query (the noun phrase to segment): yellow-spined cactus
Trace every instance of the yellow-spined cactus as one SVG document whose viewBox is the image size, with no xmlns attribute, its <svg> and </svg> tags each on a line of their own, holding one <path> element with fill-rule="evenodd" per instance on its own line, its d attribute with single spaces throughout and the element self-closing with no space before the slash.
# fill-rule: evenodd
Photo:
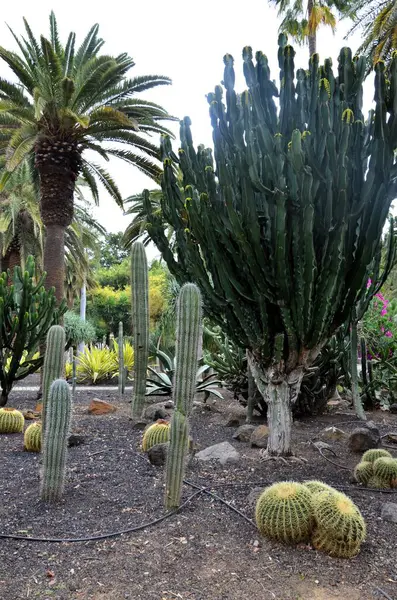
<svg viewBox="0 0 397 600">
<path fill-rule="evenodd" d="M 170 422 L 160 419 L 145 429 L 142 440 L 142 448 L 144 452 L 146 452 L 155 445 L 168 442 L 170 439 Z"/>
<path fill-rule="evenodd" d="M 376 460 L 373 465 L 374 476 L 380 480 L 388 484 L 389 487 L 391 487 L 397 479 L 397 459 L 390 458 L 386 457 L 383 457 Z"/>
<path fill-rule="evenodd" d="M 313 533 L 312 540 L 312 544 L 315 549 L 325 552 L 332 556 L 340 558 L 351 558 L 357 555 L 360 550 L 360 542 L 348 542 L 330 537 L 327 533 L 320 529 L 316 529 Z"/>
<path fill-rule="evenodd" d="M 317 494 L 313 495 L 313 500 L 314 514 L 317 526 L 319 530 L 330 538 L 350 544 L 360 543 L 365 539 L 366 531 L 366 527 L 365 522 L 357 506 L 345 494 L 335 491 L 333 492 Z"/>
<path fill-rule="evenodd" d="M 380 477 L 373 475 L 369 480 L 367 484 L 368 489 L 369 488 L 380 489 L 389 489 L 392 487 L 390 482 L 386 480 L 380 478 Z"/>
<path fill-rule="evenodd" d="M 257 501 L 256 510 L 256 521 L 259 531 L 267 537 L 287 543 L 298 543 L 309 539 L 314 524 L 312 502 L 313 495 L 305 485 L 293 482 L 280 482 L 266 488 Z"/>
<path fill-rule="evenodd" d="M 390 457 L 392 457 L 390 453 L 386 450 L 382 449 L 370 449 L 365 452 L 362 457 L 361 462 L 369 462 L 373 463 L 378 459 L 382 457 L 392 458 Z"/>
<path fill-rule="evenodd" d="M 24 446 L 26 451 L 33 452 L 41 452 L 41 437 L 42 427 L 40 422 L 35 422 L 28 426 L 24 434 Z"/>
<path fill-rule="evenodd" d="M 23 431 L 24 423 L 24 418 L 23 414 L 19 411 L 15 409 L 6 407 L 0 409 L 0 433 L 6 434 L 13 433 L 19 433 Z"/>
<path fill-rule="evenodd" d="M 357 482 L 361 483 L 366 486 L 368 485 L 368 481 L 374 476 L 373 463 L 368 461 L 362 461 L 355 466 L 354 472 L 354 476 Z"/>
<path fill-rule="evenodd" d="M 303 485 L 308 488 L 310 492 L 315 493 L 319 493 L 325 491 L 333 491 L 333 488 L 330 486 L 321 481 L 317 480 L 311 480 L 309 481 L 305 481 L 304 480 Z"/>
</svg>

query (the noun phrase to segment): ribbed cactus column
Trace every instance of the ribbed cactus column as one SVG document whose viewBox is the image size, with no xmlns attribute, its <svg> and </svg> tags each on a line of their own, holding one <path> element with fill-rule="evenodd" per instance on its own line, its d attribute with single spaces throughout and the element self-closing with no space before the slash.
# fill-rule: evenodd
<svg viewBox="0 0 397 600">
<path fill-rule="evenodd" d="M 131 276 L 132 298 L 132 321 L 134 345 L 134 377 L 132 411 L 133 417 L 141 417 L 145 398 L 147 365 L 148 361 L 149 331 L 148 281 L 148 270 L 146 254 L 144 246 L 141 242 L 136 242 L 132 245 L 131 254 Z"/>
<path fill-rule="evenodd" d="M 43 370 L 43 395 L 42 418 L 42 428 L 43 434 L 45 437 L 46 417 L 47 404 L 50 388 L 54 380 L 62 378 L 64 374 L 64 363 L 65 345 L 66 341 L 64 328 L 58 325 L 54 325 L 49 330 L 47 335 L 45 356 Z"/>
<path fill-rule="evenodd" d="M 118 377 L 118 389 L 120 397 L 124 393 L 125 385 L 125 380 L 124 357 L 124 352 L 123 329 L 123 324 L 120 320 L 119 324 L 118 343 L 118 364 L 119 368 Z"/>
<path fill-rule="evenodd" d="M 58 500 L 62 497 L 65 477 L 67 446 L 71 419 L 71 395 L 69 386 L 65 380 L 57 379 L 52 383 L 47 403 L 46 429 L 44 437 L 43 460 L 43 472 L 41 486 L 41 499 L 50 502 L 54 502 Z"/>
<path fill-rule="evenodd" d="M 192 408 L 195 389 L 199 347 L 202 334 L 202 308 L 201 295 L 197 286 L 193 284 L 186 284 L 181 288 L 178 300 L 176 344 L 176 362 L 173 397 L 175 408 L 171 421 L 170 436 L 170 444 L 167 461 L 165 502 L 168 510 L 179 506 L 184 472 L 185 458 L 188 447 L 189 427 L 188 418 Z"/>
</svg>

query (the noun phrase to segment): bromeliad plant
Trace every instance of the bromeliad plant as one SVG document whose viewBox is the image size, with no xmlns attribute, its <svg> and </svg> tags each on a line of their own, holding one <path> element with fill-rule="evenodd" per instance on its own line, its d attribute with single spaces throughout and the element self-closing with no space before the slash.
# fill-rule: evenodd
<svg viewBox="0 0 397 600">
<path fill-rule="evenodd" d="M 149 193 L 145 195 L 150 235 L 165 259 L 171 272 L 180 282 L 195 281 L 201 288 L 206 315 L 223 329 L 241 347 L 248 349 L 248 360 L 258 388 L 268 405 L 269 434 L 268 451 L 271 455 L 291 455 L 292 408 L 298 396 L 303 378 L 337 328 L 350 320 L 352 308 L 364 293 L 371 263 L 380 245 L 383 227 L 397 187 L 396 145 L 397 135 L 397 55 L 393 57 L 387 77 L 382 61 L 375 65 L 375 106 L 366 121 L 362 112 L 362 98 L 366 64 L 365 57 L 353 57 L 349 48 L 341 49 L 337 73 L 333 71 L 330 59 L 321 64 L 316 53 L 310 58 L 309 70 L 295 69 L 293 49 L 283 35 L 279 38 L 280 86 L 276 86 L 271 77 L 267 57 L 260 51 L 254 57 L 250 46 L 243 49 L 244 73 L 248 89 L 240 95 L 235 92 L 234 59 L 228 53 L 224 58 L 225 104 L 221 85 L 208 97 L 214 144 L 214 161 L 211 151 L 201 146 L 194 149 L 189 117 L 181 122 L 179 159 L 174 158 L 169 138 L 163 138 L 164 174 L 162 181 L 163 196 L 161 220 L 151 209 Z M 164 219 L 175 231 L 175 246 L 171 249 L 164 230 Z M 174 174 L 177 161 L 183 171 L 184 193 L 180 191 Z"/>
</svg>

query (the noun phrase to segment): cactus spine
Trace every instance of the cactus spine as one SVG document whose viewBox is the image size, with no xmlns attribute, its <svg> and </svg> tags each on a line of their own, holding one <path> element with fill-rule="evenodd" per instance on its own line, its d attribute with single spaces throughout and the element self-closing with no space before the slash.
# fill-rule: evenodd
<svg viewBox="0 0 397 600">
<path fill-rule="evenodd" d="M 118 343 L 118 364 L 119 368 L 118 377 L 118 391 L 120 396 L 124 394 L 125 386 L 125 380 L 124 357 L 124 352 L 123 329 L 123 324 L 120 320 L 119 324 Z"/>
<path fill-rule="evenodd" d="M 0 408 L 0 433 L 8 434 L 11 433 L 19 433 L 23 431 L 24 423 L 24 418 L 23 414 L 19 411 L 15 409 L 6 407 L 8 408 Z"/>
<path fill-rule="evenodd" d="M 69 386 L 65 380 L 57 379 L 52 383 L 47 403 L 46 429 L 44 437 L 43 460 L 43 471 L 41 487 L 41 499 L 45 501 L 53 502 L 58 500 L 62 497 L 65 477 L 67 447 L 71 418 L 71 395 Z"/>
<path fill-rule="evenodd" d="M 133 417 L 141 417 L 143 407 L 145 398 L 146 386 L 146 377 L 148 358 L 149 334 L 148 279 L 148 271 L 146 254 L 144 246 L 141 242 L 136 242 L 132 245 L 131 254 L 131 276 L 132 298 L 132 321 L 134 344 L 134 380 L 132 410 Z"/>
<path fill-rule="evenodd" d="M 41 423 L 35 422 L 28 426 L 24 434 L 24 447 L 26 451 L 33 452 L 41 452 L 41 436 L 42 428 Z"/>
<path fill-rule="evenodd" d="M 195 389 L 199 345 L 202 333 L 202 304 L 200 292 L 196 285 L 188 283 L 182 286 L 178 299 L 176 345 L 176 362 L 173 397 L 175 408 L 171 421 L 170 438 L 170 446 L 167 460 L 165 501 L 167 509 L 179 507 L 183 479 L 185 459 L 188 447 L 189 431 L 188 419 L 192 407 Z"/>
<path fill-rule="evenodd" d="M 51 386 L 54 381 L 63 377 L 64 373 L 64 367 L 65 345 L 66 341 L 64 328 L 58 325 L 54 325 L 49 330 L 47 336 L 43 372 L 43 395 L 42 418 L 42 430 L 45 437 L 46 430 L 46 413 L 49 394 Z"/>
</svg>

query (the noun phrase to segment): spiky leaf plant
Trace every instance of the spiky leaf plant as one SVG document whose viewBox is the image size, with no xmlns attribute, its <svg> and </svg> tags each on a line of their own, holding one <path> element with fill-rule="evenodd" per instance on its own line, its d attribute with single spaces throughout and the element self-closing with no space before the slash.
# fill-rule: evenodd
<svg viewBox="0 0 397 600">
<path fill-rule="evenodd" d="M 375 448 L 376 449 L 370 449 L 365 452 L 364 453 L 362 457 L 361 462 L 368 462 L 373 463 L 378 459 L 383 457 L 388 458 L 392 458 L 391 454 L 387 451 L 388 450 Z"/>
<path fill-rule="evenodd" d="M 23 413 L 19 411 L 10 407 L 0 408 L 0 434 L 19 433 L 23 431 L 24 423 L 24 418 Z"/>
<path fill-rule="evenodd" d="M 142 448 L 144 452 L 146 452 L 155 445 L 168 442 L 170 438 L 170 422 L 160 419 L 153 424 L 148 427 L 145 431 L 143 435 L 142 442 Z"/>
<path fill-rule="evenodd" d="M 24 447 L 26 451 L 33 452 L 37 452 L 37 453 L 41 451 L 42 427 L 41 423 L 35 422 L 28 426 L 24 434 Z"/>
</svg>

